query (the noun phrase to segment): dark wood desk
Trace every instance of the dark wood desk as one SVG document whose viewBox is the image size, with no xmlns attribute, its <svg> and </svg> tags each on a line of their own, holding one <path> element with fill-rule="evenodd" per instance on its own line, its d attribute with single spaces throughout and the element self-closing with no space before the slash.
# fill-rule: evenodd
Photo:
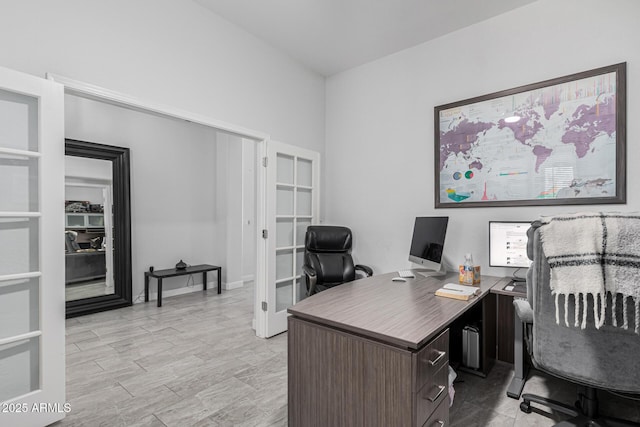
<svg viewBox="0 0 640 427">
<path fill-rule="evenodd" d="M 463 321 L 467 313 L 479 308 L 482 318 L 482 369 L 488 371 L 495 360 L 495 296 L 489 291 L 502 278 L 486 276 L 481 277 L 481 296 L 464 301 L 435 296 L 435 291 L 445 283 L 458 281 L 457 273 L 441 278 L 425 278 L 419 275 L 405 282 L 392 282 L 391 278 L 397 276 L 395 272 L 354 281 L 317 294 L 289 308 L 288 331 L 288 405 L 290 426 L 322 426 L 333 425 L 366 426 L 421 426 L 448 421 L 448 396 L 449 326 L 458 320 Z"/>
<path fill-rule="evenodd" d="M 65 253 L 65 283 L 66 285 L 93 280 L 106 277 L 106 270 L 105 251 L 84 251 L 80 252 Z"/>
<path fill-rule="evenodd" d="M 144 273 L 145 283 L 145 302 L 149 302 L 149 278 L 153 277 L 157 279 L 157 287 L 158 291 L 157 306 L 162 307 L 162 280 L 166 278 L 202 273 L 203 275 L 203 290 L 207 291 L 207 272 L 212 271 L 217 271 L 217 293 L 221 294 L 221 267 L 207 264 L 202 265 L 198 265 L 190 266 L 184 269 L 178 269 L 174 268 L 162 270 L 155 270 L 152 272 L 148 271 Z"/>
</svg>

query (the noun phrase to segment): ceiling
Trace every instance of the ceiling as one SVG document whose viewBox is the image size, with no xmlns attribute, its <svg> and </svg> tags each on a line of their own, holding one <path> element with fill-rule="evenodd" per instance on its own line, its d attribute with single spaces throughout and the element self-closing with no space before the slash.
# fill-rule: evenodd
<svg viewBox="0 0 640 427">
<path fill-rule="evenodd" d="M 422 43 L 533 2 L 537 0 L 193 0 L 201 5 L 256 36 L 322 75 L 328 76 Z"/>
</svg>

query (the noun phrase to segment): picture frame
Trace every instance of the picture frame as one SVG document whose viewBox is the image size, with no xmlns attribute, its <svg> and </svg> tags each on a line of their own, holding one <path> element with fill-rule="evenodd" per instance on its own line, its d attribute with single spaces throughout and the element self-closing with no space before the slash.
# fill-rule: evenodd
<svg viewBox="0 0 640 427">
<path fill-rule="evenodd" d="M 626 204 L 626 62 L 565 76 L 434 107 L 435 208 L 596 204 Z"/>
</svg>

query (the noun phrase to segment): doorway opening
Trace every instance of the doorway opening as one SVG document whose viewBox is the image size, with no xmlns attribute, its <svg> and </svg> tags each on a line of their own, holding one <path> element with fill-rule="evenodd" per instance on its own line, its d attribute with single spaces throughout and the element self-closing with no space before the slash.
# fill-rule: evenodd
<svg viewBox="0 0 640 427">
<path fill-rule="evenodd" d="M 244 285 L 245 276 L 251 280 L 255 277 L 255 257 L 248 263 L 243 257 L 245 235 L 255 235 L 255 192 L 247 191 L 255 187 L 244 186 L 243 182 L 254 182 L 256 154 L 256 142 L 242 137 L 198 124 L 107 103 L 66 93 L 65 101 L 67 137 L 107 144 L 116 144 L 130 150 L 131 200 L 131 237 L 132 303 L 141 302 L 144 298 L 144 274 L 151 267 L 157 270 L 172 268 L 180 259 L 189 265 L 210 264 L 222 266 L 222 280 L 224 289 L 233 289 Z M 163 280 L 163 293 L 165 297 L 194 292 L 203 288 L 202 276 L 194 275 L 187 279 L 182 276 Z M 98 205 L 98 195 L 91 196 L 84 187 L 74 187 L 79 200 L 74 204 Z M 157 299 L 156 286 L 151 286 L 150 299 Z M 207 276 L 209 281 L 216 282 L 216 274 Z M 96 229 L 74 230 L 79 232 L 102 231 Z M 75 180 L 78 186 L 89 185 Z M 93 174 L 97 173 L 98 167 L 92 167 Z M 215 288 L 215 283 L 209 283 L 208 288 Z"/>
</svg>

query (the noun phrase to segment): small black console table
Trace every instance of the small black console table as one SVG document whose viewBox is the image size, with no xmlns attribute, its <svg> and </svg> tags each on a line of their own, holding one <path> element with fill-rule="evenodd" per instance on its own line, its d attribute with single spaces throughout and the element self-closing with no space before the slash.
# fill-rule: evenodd
<svg viewBox="0 0 640 427">
<path fill-rule="evenodd" d="M 217 276 L 218 294 L 221 294 L 221 277 L 222 267 L 213 265 L 203 264 L 199 265 L 190 266 L 184 269 L 178 269 L 174 268 L 161 270 L 148 271 L 144 273 L 145 281 L 145 302 L 149 302 L 149 278 L 153 277 L 157 279 L 158 296 L 157 301 L 157 306 L 162 307 L 162 279 L 167 278 L 202 273 L 203 275 L 203 290 L 207 290 L 207 272 L 212 271 L 217 271 Z"/>
</svg>

